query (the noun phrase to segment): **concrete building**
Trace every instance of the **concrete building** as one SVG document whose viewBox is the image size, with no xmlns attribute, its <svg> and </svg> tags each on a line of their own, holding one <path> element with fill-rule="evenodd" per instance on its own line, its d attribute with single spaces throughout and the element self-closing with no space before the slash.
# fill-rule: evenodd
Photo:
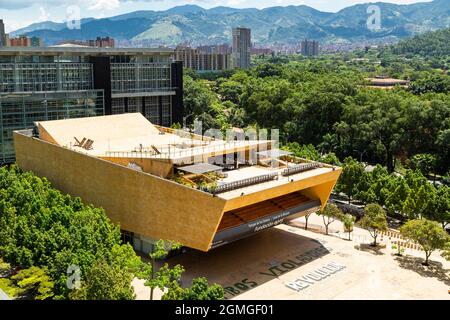
<svg viewBox="0 0 450 320">
<path fill-rule="evenodd" d="M 269 48 L 258 47 L 260 48 L 253 47 L 251 50 L 251 54 L 254 55 L 271 55 L 273 52 L 273 50 Z"/>
<path fill-rule="evenodd" d="M 13 38 L 11 38 L 10 37 L 8 46 L 15 47 L 31 47 L 31 38 L 28 37 L 24 35 L 23 35 Z"/>
<path fill-rule="evenodd" d="M 211 52 L 205 52 L 199 49 L 195 49 L 190 47 L 180 47 L 180 46 L 175 49 L 174 60 L 183 62 L 183 67 L 198 71 L 220 71 L 225 70 L 232 69 L 231 55 Z"/>
<path fill-rule="evenodd" d="M 233 28 L 232 33 L 233 38 L 232 43 L 232 52 L 233 66 L 236 68 L 245 69 L 250 68 L 251 62 L 251 51 L 252 47 L 251 38 L 251 29 L 238 27 L 240 28 Z"/>
<path fill-rule="evenodd" d="M 236 141 L 211 138 L 152 124 L 139 113 L 119 115 L 37 122 L 34 129 L 14 132 L 17 161 L 20 168 L 46 178 L 58 189 L 73 196 L 79 196 L 85 202 L 104 208 L 111 221 L 120 225 L 122 232 L 138 251 L 149 252 L 155 240 L 161 239 L 175 241 L 187 247 L 203 251 L 207 251 L 265 230 L 289 220 L 314 212 L 325 206 L 332 190 L 341 172 L 340 168 L 293 157 L 290 153 L 275 148 L 274 141 L 253 139 Z"/>
<path fill-rule="evenodd" d="M 224 44 L 212 45 L 206 45 L 198 46 L 197 48 L 200 52 L 207 53 L 227 54 L 231 54 L 232 53 L 232 49 L 230 45 L 225 43 Z"/>
<path fill-rule="evenodd" d="M 6 38 L 5 27 L 4 23 L 2 19 L 0 19 L 0 47 L 2 47 L 6 46 Z"/>
<path fill-rule="evenodd" d="M 9 163 L 14 161 L 13 130 L 31 128 L 35 121 L 51 120 L 135 112 L 140 112 L 153 123 L 168 126 L 175 122 L 182 123 L 183 108 L 182 65 L 172 60 L 173 50 L 167 49 L 115 49 L 70 47 L 50 48 L 26 47 L 14 48 L 0 48 L 0 125 L 2 132 L 0 139 L 0 163 Z"/>
<path fill-rule="evenodd" d="M 94 40 L 88 40 L 88 42 L 89 46 L 94 47 L 110 48 L 114 48 L 115 46 L 115 40 L 112 38 L 108 37 L 102 38 L 103 37 L 98 37 Z"/>
<path fill-rule="evenodd" d="M 67 40 L 57 43 L 59 44 L 55 47 L 66 46 L 71 46 L 69 45 L 78 46 L 94 47 L 99 48 L 114 48 L 115 46 L 115 41 L 113 38 L 107 37 L 104 38 L 100 37 L 95 38 L 97 39 L 87 40 Z"/>
<path fill-rule="evenodd" d="M 301 54 L 305 56 L 318 56 L 319 54 L 319 42 L 317 41 L 312 41 L 305 39 L 301 44 Z"/>
<path fill-rule="evenodd" d="M 13 38 L 9 38 L 9 35 L 5 35 L 4 40 L 4 47 L 42 47 L 43 45 L 43 40 L 38 37 L 31 37 L 31 38 L 25 35 L 21 35 L 17 37 Z"/>
</svg>

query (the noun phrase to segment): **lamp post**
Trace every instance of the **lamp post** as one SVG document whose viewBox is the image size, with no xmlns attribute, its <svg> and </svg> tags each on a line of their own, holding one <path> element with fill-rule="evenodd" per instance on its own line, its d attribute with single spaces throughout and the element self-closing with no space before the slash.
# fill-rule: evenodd
<svg viewBox="0 0 450 320">
<path fill-rule="evenodd" d="M 183 118 L 183 130 L 187 131 L 185 130 L 189 129 L 187 127 L 187 119 L 195 114 L 193 113 L 192 113 L 184 117 Z"/>
<path fill-rule="evenodd" d="M 359 153 L 360 155 L 360 161 L 362 164 L 363 156 L 366 152 L 367 153 L 368 150 L 365 150 L 365 151 L 361 153 L 361 152 L 357 150 L 352 150 L 355 152 Z"/>
</svg>

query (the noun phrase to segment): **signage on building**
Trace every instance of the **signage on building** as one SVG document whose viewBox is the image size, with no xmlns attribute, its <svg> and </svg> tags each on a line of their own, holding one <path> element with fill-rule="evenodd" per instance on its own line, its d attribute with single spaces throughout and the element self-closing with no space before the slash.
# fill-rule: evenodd
<svg viewBox="0 0 450 320">
<path fill-rule="evenodd" d="M 213 241 L 212 248 L 216 248 L 231 242 L 244 238 L 253 234 L 281 224 L 300 214 L 302 216 L 320 210 L 320 201 L 316 201 L 311 201 L 290 209 L 276 213 L 270 216 L 266 216 L 256 220 L 236 226 L 236 227 L 227 229 L 217 233 Z"/>
</svg>

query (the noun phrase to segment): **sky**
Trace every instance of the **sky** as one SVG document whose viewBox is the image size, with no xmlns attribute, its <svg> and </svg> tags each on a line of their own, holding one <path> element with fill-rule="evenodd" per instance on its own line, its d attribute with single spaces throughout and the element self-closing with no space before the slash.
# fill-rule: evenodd
<svg viewBox="0 0 450 320">
<path fill-rule="evenodd" d="M 0 19 L 4 19 L 6 31 L 9 32 L 29 25 L 36 22 L 48 21 L 48 20 L 57 22 L 66 21 L 75 15 L 79 12 L 82 18 L 89 17 L 100 18 L 112 16 L 139 10 L 165 10 L 179 5 L 190 4 L 195 4 L 206 8 L 210 8 L 218 6 L 226 6 L 236 8 L 264 8 L 274 6 L 301 5 L 307 5 L 322 11 L 336 12 L 343 8 L 359 3 L 363 3 L 370 2 L 370 0 L 0 0 Z M 382 2 L 387 2 L 399 4 L 407 4 L 421 2 L 426 2 L 431 0 L 386 0 Z"/>
</svg>

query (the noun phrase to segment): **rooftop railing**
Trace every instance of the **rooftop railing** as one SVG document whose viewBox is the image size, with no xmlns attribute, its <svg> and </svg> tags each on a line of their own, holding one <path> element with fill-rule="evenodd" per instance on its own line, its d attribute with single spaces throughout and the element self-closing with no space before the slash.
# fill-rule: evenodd
<svg viewBox="0 0 450 320">
<path fill-rule="evenodd" d="M 158 154 L 154 151 L 150 150 L 145 150 L 141 151 L 106 151 L 105 154 L 106 157 L 119 158 L 149 158 L 154 156 Z"/>
<path fill-rule="evenodd" d="M 199 156 L 207 154 L 214 154 L 221 155 L 224 151 L 229 150 L 246 147 L 250 146 L 256 142 L 252 141 L 233 141 L 229 142 L 223 141 L 223 143 L 214 143 L 210 145 L 191 148 L 185 149 L 174 149 L 170 150 L 167 148 L 162 151 L 161 154 L 155 155 L 154 158 L 161 158 L 165 159 L 178 158 L 185 158 Z"/>
<path fill-rule="evenodd" d="M 283 175 L 281 176 L 289 176 L 295 174 L 300 173 L 318 168 L 320 168 L 324 166 L 320 163 L 307 163 L 305 164 L 301 164 L 290 167 L 283 170 L 281 174 Z"/>
<path fill-rule="evenodd" d="M 258 184 L 276 179 L 278 179 L 278 172 L 267 174 L 249 178 L 236 181 L 217 186 L 218 187 L 208 187 L 202 188 L 202 192 L 203 191 L 213 194 L 217 194 L 226 192 L 242 188 L 253 185 Z"/>
</svg>

